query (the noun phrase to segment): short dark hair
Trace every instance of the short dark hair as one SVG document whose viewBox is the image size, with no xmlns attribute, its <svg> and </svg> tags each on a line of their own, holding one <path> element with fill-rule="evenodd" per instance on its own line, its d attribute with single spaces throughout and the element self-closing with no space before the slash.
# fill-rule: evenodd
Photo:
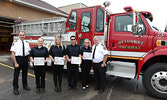
<svg viewBox="0 0 167 100">
<path fill-rule="evenodd" d="M 76 40 L 76 36 L 73 35 L 69 38 L 71 39 L 73 36 Z"/>
</svg>

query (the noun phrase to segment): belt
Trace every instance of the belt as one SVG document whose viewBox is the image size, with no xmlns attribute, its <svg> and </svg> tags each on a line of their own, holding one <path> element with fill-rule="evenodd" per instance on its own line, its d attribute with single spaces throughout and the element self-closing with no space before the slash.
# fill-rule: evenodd
<svg viewBox="0 0 167 100">
<path fill-rule="evenodd" d="M 25 58 L 29 56 L 27 56 L 15 56 L 18 58 Z"/>
<path fill-rule="evenodd" d="M 95 64 L 100 64 L 104 62 L 102 61 L 98 63 L 96 63 L 92 62 Z"/>
</svg>

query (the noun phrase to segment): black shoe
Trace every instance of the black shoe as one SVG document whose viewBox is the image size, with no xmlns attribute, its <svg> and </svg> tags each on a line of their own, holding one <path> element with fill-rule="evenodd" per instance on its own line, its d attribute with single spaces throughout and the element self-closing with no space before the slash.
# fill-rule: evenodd
<svg viewBox="0 0 167 100">
<path fill-rule="evenodd" d="M 58 92 L 62 92 L 62 88 L 60 86 L 58 89 Z"/>
<path fill-rule="evenodd" d="M 36 88 L 36 92 L 39 93 L 40 92 L 40 88 Z"/>
<path fill-rule="evenodd" d="M 100 89 L 97 87 L 94 88 L 95 91 Z"/>
<path fill-rule="evenodd" d="M 44 92 L 45 90 L 45 88 L 41 88 L 40 91 L 40 92 Z"/>
<path fill-rule="evenodd" d="M 31 90 L 30 87 L 26 86 L 28 87 L 23 87 L 24 90 L 30 91 Z"/>
<path fill-rule="evenodd" d="M 104 91 L 104 89 L 100 89 L 99 92 L 99 93 L 103 93 Z"/>
<path fill-rule="evenodd" d="M 77 90 L 77 87 L 73 87 L 74 90 Z"/>
<path fill-rule="evenodd" d="M 57 92 L 58 92 L 58 87 L 55 87 L 54 91 Z"/>
<path fill-rule="evenodd" d="M 15 95 L 18 95 L 19 93 L 18 89 L 15 89 L 14 92 Z"/>
</svg>

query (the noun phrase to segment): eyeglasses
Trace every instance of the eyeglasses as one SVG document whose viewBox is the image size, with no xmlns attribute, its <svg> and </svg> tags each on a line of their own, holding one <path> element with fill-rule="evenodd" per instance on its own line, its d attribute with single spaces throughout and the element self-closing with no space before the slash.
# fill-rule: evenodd
<svg viewBox="0 0 167 100">
<path fill-rule="evenodd" d="M 70 40 L 74 40 L 76 39 L 72 39 Z"/>
</svg>

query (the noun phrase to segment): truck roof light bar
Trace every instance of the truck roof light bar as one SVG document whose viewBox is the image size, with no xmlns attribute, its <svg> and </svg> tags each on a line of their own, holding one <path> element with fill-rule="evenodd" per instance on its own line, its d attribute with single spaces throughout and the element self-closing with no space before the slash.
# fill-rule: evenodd
<svg viewBox="0 0 167 100">
<path fill-rule="evenodd" d="M 128 7 L 124 7 L 124 10 L 127 12 L 132 12 L 133 10 L 134 9 L 130 6 L 126 6 Z"/>
</svg>

